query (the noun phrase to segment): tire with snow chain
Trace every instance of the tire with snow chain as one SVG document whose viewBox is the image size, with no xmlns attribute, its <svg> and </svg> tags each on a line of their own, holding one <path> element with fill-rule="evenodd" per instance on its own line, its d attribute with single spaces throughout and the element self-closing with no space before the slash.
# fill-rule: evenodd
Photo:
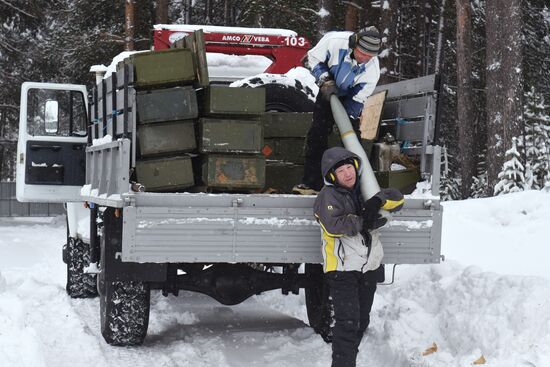
<svg viewBox="0 0 550 367">
<path fill-rule="evenodd" d="M 299 80 L 287 78 L 283 74 L 272 80 L 265 80 L 259 77 L 252 77 L 243 82 L 242 86 L 256 88 L 260 87 L 266 89 L 266 111 L 291 112 L 312 112 L 314 104 L 313 100 L 314 94 L 312 90 L 308 87 L 303 85 Z"/>
<path fill-rule="evenodd" d="M 330 343 L 332 340 L 332 306 L 330 301 L 328 284 L 324 280 L 324 274 L 322 269 L 322 265 L 316 264 L 305 264 L 305 273 L 309 284 L 305 289 L 305 295 L 306 307 L 309 323 L 316 333 L 320 334 L 325 342 Z"/>
<path fill-rule="evenodd" d="M 89 246 L 81 240 L 72 237 L 68 237 L 68 242 L 66 246 L 67 279 L 66 286 L 67 294 L 72 298 L 92 298 L 97 296 L 96 278 L 97 278 L 95 274 L 88 274 L 84 273 L 84 268 L 90 265 L 90 257 Z"/>
<path fill-rule="evenodd" d="M 111 345 L 120 346 L 129 346 L 142 344 L 147 333 L 150 305 L 150 291 L 148 283 L 133 281 L 104 281 L 104 293 L 100 297 L 101 327 L 102 334 L 106 342 Z"/>
</svg>

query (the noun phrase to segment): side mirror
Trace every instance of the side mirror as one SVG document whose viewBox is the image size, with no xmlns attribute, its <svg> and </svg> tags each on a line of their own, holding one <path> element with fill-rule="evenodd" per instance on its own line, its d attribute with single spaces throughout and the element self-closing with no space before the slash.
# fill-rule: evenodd
<svg viewBox="0 0 550 367">
<path fill-rule="evenodd" d="M 58 131 L 58 125 L 59 123 L 58 118 L 59 110 L 58 105 L 58 101 L 54 100 L 47 100 L 45 104 L 45 114 L 44 112 L 45 119 L 45 129 L 46 133 L 51 134 L 56 134 Z"/>
</svg>

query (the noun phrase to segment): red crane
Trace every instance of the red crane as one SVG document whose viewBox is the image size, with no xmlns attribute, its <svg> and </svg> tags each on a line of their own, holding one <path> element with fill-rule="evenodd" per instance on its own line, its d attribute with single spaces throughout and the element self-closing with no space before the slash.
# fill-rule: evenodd
<svg viewBox="0 0 550 367">
<path fill-rule="evenodd" d="M 301 66 L 311 45 L 305 37 L 299 36 L 293 31 L 282 29 L 271 29 L 232 27 L 185 25 L 154 25 L 154 50 L 168 49 L 172 43 L 190 33 L 199 29 L 203 30 L 207 52 L 240 55 L 261 55 L 273 60 L 272 64 L 264 71 L 265 73 L 284 74 L 294 67 Z"/>
</svg>

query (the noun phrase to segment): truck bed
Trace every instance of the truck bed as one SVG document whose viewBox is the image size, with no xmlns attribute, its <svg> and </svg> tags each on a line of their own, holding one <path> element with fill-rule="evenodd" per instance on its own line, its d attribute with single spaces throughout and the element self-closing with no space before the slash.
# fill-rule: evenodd
<svg viewBox="0 0 550 367">
<path fill-rule="evenodd" d="M 136 193 L 124 194 L 122 259 L 123 261 L 143 263 L 216 262 L 239 263 L 255 262 L 266 263 L 322 263 L 320 248 L 321 244 L 320 229 L 313 216 L 314 196 L 256 194 L 252 195 L 234 194 L 170 193 Z M 441 208 L 437 199 L 409 198 L 401 211 L 393 216 L 393 220 L 380 230 L 385 253 L 384 263 L 403 264 L 435 263 L 440 262 Z"/>
</svg>

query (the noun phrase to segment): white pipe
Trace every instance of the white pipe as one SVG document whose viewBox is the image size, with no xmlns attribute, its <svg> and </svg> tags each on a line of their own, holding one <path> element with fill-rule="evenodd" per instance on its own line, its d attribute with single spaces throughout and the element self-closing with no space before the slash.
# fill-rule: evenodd
<svg viewBox="0 0 550 367">
<path fill-rule="evenodd" d="M 346 111 L 342 104 L 336 95 L 331 95 L 330 100 L 331 107 L 334 118 L 339 130 L 343 144 L 345 148 L 358 156 L 361 160 L 362 172 L 360 176 L 360 186 L 362 195 L 364 200 L 368 200 L 381 190 L 376 178 L 368 158 L 354 131 Z"/>
</svg>

